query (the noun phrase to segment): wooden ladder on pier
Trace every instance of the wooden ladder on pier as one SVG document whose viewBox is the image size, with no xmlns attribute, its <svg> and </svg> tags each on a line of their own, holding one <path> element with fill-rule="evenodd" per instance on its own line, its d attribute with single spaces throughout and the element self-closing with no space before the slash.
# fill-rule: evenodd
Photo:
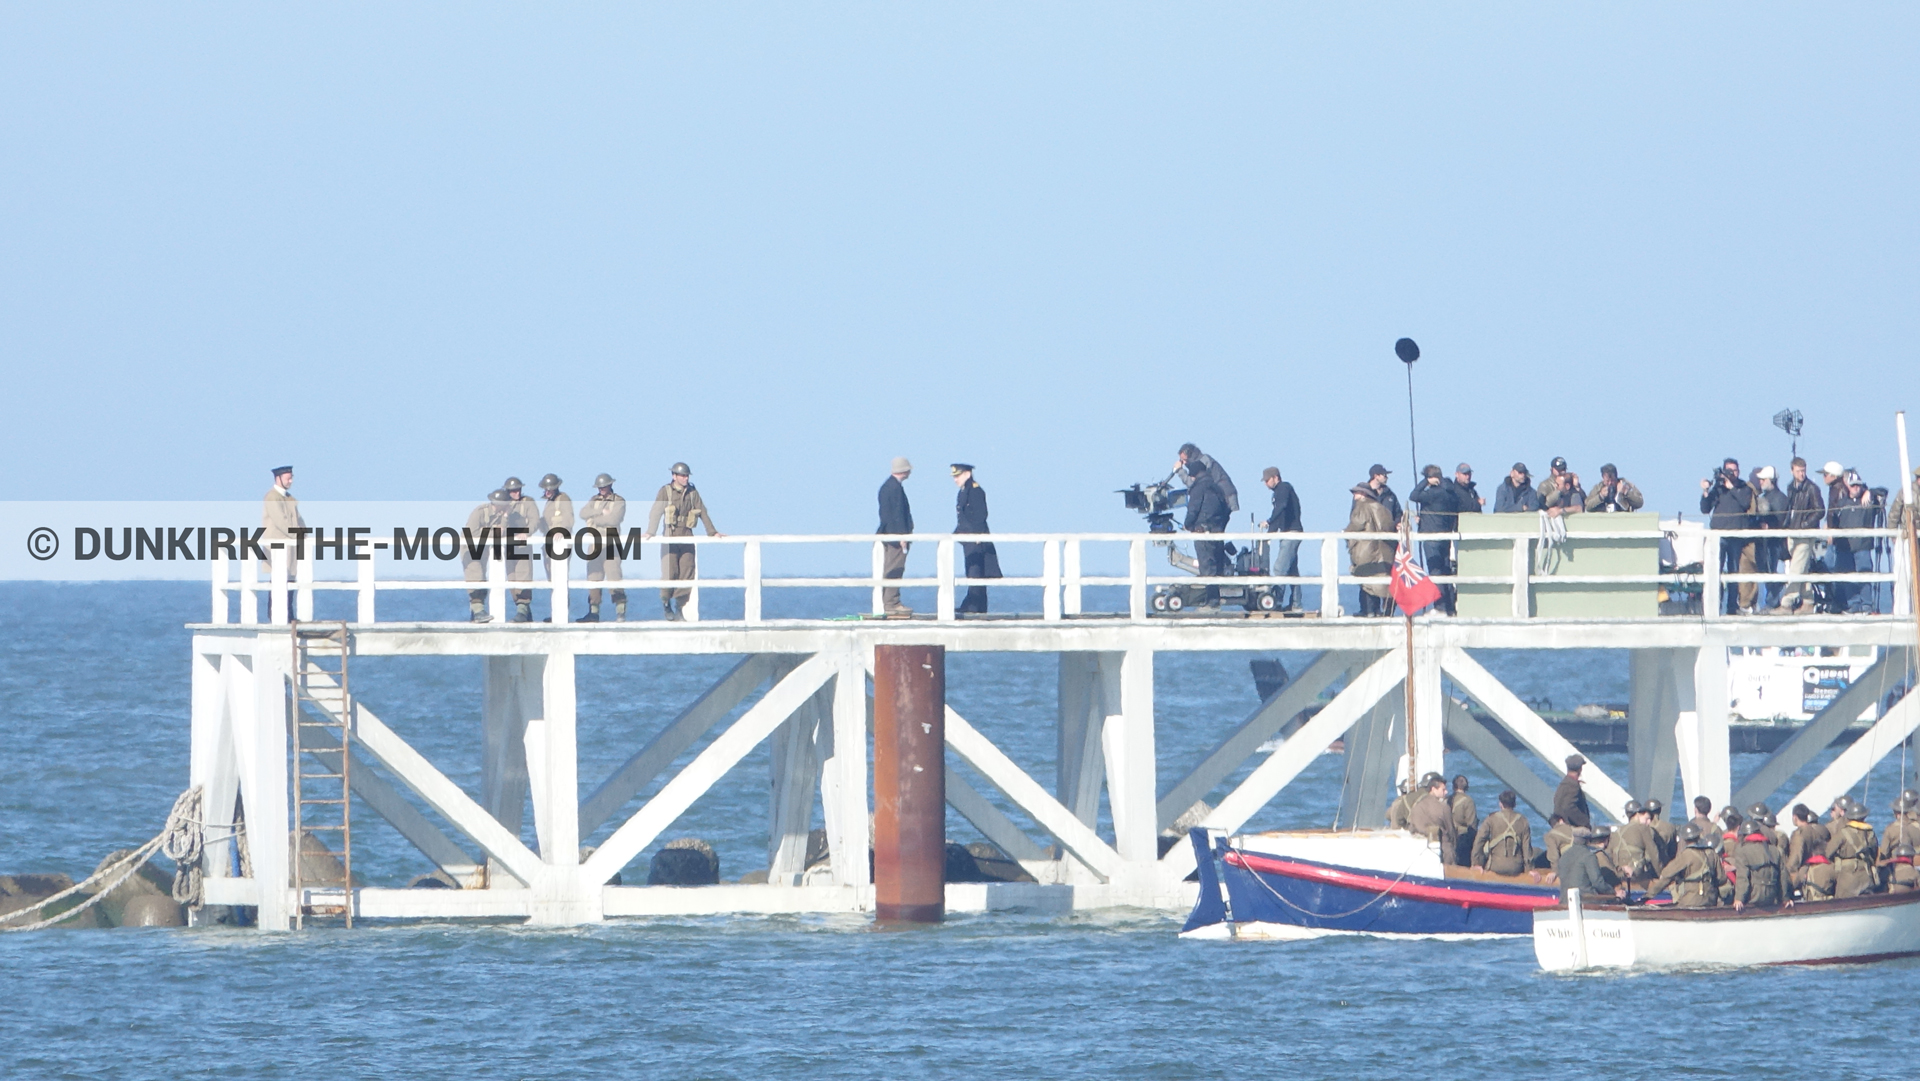
<svg viewBox="0 0 1920 1081">
<path fill-rule="evenodd" d="M 348 928 L 352 926 L 352 844 L 350 791 L 352 706 L 348 669 L 350 641 L 346 623 L 292 623 L 292 793 L 293 823 L 292 882 L 296 897 L 295 926 L 304 927 L 304 917 L 343 917 Z M 308 837 L 324 842 L 336 834 L 341 871 L 338 881 L 308 881 Z M 339 887 L 339 903 L 309 904 L 307 889 Z M 314 861 L 325 866 L 325 857 L 316 852 Z"/>
</svg>

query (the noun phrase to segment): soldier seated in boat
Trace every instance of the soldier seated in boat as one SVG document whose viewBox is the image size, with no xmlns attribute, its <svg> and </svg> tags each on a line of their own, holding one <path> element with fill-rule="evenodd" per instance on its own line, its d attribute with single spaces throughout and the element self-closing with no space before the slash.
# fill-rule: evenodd
<svg viewBox="0 0 1920 1081">
<path fill-rule="evenodd" d="M 1834 868 L 1835 880 L 1834 897 L 1839 898 L 1853 897 L 1872 891 L 1877 881 L 1878 838 L 1873 828 L 1866 820 L 1865 807 L 1849 797 L 1840 797 L 1835 803 L 1825 854 Z"/>
<path fill-rule="evenodd" d="M 1573 843 L 1574 838 L 1573 827 L 1560 815 L 1554 814 L 1549 817 L 1549 828 L 1543 839 L 1544 848 L 1543 853 L 1545 866 L 1557 872 L 1560 858 L 1565 849 Z"/>
<path fill-rule="evenodd" d="M 1733 855 L 1744 833 L 1745 817 L 1731 806 L 1722 809 L 1719 815 L 1722 825 L 1716 834 L 1717 842 L 1714 846 L 1718 854 L 1721 867 L 1720 904 L 1730 904 L 1733 899 L 1735 874 Z"/>
<path fill-rule="evenodd" d="M 1649 886 L 1647 893 L 1651 896 L 1670 889 L 1674 906 L 1678 908 L 1699 908 L 1716 907 L 1719 903 L 1722 878 L 1719 857 L 1709 844 L 1707 836 L 1696 823 L 1689 822 L 1680 830 L 1679 839 L 1682 846 L 1674 858 L 1662 870 L 1659 877 Z"/>
<path fill-rule="evenodd" d="M 1479 822 L 1477 807 L 1469 792 L 1469 779 L 1463 774 L 1453 777 L 1453 791 L 1449 798 L 1455 832 L 1458 839 L 1458 852 L 1456 863 L 1463 866 L 1472 865 L 1471 847 Z"/>
<path fill-rule="evenodd" d="M 1408 830 L 1412 807 L 1424 790 L 1417 792 L 1413 784 L 1408 780 L 1403 779 L 1399 782 L 1398 793 L 1390 804 L 1387 813 L 1387 826 L 1391 829 Z"/>
<path fill-rule="evenodd" d="M 1624 898 L 1627 890 L 1605 860 L 1604 849 L 1610 838 L 1610 829 L 1603 825 L 1594 827 L 1573 827 L 1574 841 L 1560 855 L 1557 871 L 1563 899 L 1569 890 L 1578 889 L 1585 898 L 1603 897 L 1610 894 Z"/>
<path fill-rule="evenodd" d="M 1690 821 L 1699 827 L 1703 838 L 1707 839 L 1710 847 L 1718 847 L 1721 830 L 1711 815 L 1712 803 L 1710 799 L 1704 796 L 1696 796 L 1693 801 L 1695 813 Z"/>
<path fill-rule="evenodd" d="M 1748 829 L 1756 829 L 1767 838 L 1767 842 L 1784 858 L 1785 840 L 1775 827 L 1777 822 L 1770 809 L 1765 803 L 1755 803 L 1748 809 L 1747 820 Z"/>
<path fill-rule="evenodd" d="M 1733 851 L 1734 881 L 1733 906 L 1737 911 L 1749 905 L 1774 908 L 1787 900 L 1784 888 L 1785 878 L 1782 858 L 1769 837 L 1763 814 L 1748 820 Z"/>
<path fill-rule="evenodd" d="M 1499 807 L 1482 822 L 1472 841 L 1472 865 L 1502 875 L 1521 875 L 1532 864 L 1535 855 L 1530 836 L 1530 823 L 1516 810 L 1517 794 L 1510 789 L 1501 792 L 1498 798 Z"/>
<path fill-rule="evenodd" d="M 1920 792 L 1909 789 L 1900 793 L 1892 803 L 1893 818 L 1880 841 L 1882 880 L 1884 884 L 1891 886 L 1891 865 L 1893 849 L 1903 844 L 1920 849 L 1920 813 Z"/>
<path fill-rule="evenodd" d="M 1799 899 L 1810 901 L 1831 899 L 1834 887 L 1834 870 L 1824 852 L 1830 835 L 1828 830 L 1805 804 L 1797 804 L 1792 811 L 1795 829 L 1790 839 L 1785 864 L 1792 883 L 1799 887 Z"/>
<path fill-rule="evenodd" d="M 1452 808 L 1448 799 L 1448 786 L 1443 776 L 1431 772 L 1427 777 L 1425 793 L 1414 805 L 1410 814 L 1409 831 L 1439 845 L 1442 865 L 1458 865 L 1458 842 Z"/>
<path fill-rule="evenodd" d="M 1910 892 L 1920 886 L 1920 872 L 1916 872 L 1914 864 L 1915 846 L 1909 843 L 1902 842 L 1893 847 L 1887 861 L 1887 891 L 1893 893 Z"/>
<path fill-rule="evenodd" d="M 1661 800 L 1650 798 L 1642 801 L 1649 816 L 1650 822 L 1660 842 L 1660 850 L 1657 864 L 1662 867 L 1673 858 L 1677 851 L 1677 826 L 1664 816 L 1664 807 Z"/>
<path fill-rule="evenodd" d="M 1643 886 L 1654 878 L 1665 863 L 1659 859 L 1660 844 L 1645 806 L 1636 800 L 1630 800 L 1624 807 L 1629 822 L 1613 833 L 1608 850 L 1608 857 L 1623 880 L 1630 884 Z"/>
</svg>

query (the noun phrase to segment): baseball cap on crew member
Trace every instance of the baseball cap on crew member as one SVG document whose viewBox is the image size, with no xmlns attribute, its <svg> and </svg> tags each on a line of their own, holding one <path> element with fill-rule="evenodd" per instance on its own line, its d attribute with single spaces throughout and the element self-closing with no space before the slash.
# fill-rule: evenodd
<svg viewBox="0 0 1920 1081">
<path fill-rule="evenodd" d="M 890 473 L 910 473 L 912 469 L 911 463 L 906 457 L 900 456 L 892 460 Z"/>
<path fill-rule="evenodd" d="M 1565 761 L 1568 771 L 1579 769 L 1587 763 L 1587 759 L 1582 755 L 1576 753 L 1567 757 Z"/>
<path fill-rule="evenodd" d="M 1390 475 L 1391 471 L 1381 464 L 1376 463 L 1371 466 L 1369 470 L 1369 477 Z"/>
<path fill-rule="evenodd" d="M 1465 474 L 1471 476 L 1473 472 L 1472 468 L 1468 463 L 1462 462 L 1456 466 L 1456 473 L 1461 474 Z"/>
<path fill-rule="evenodd" d="M 1845 473 L 1845 469 L 1840 462 L 1831 460 L 1822 467 L 1823 475 L 1834 477 L 1840 477 Z"/>
<path fill-rule="evenodd" d="M 1512 472 L 1516 472 L 1521 474 L 1530 476 L 1530 469 L 1522 462 L 1516 461 L 1512 467 Z"/>
<path fill-rule="evenodd" d="M 1770 465 L 1761 467 L 1757 470 L 1756 475 L 1759 479 L 1768 480 L 1774 480 L 1776 477 L 1776 470 Z"/>
<path fill-rule="evenodd" d="M 1282 477 L 1277 467 L 1271 466 L 1263 468 L 1262 475 L 1262 480 L 1271 479 L 1278 480 Z"/>
<path fill-rule="evenodd" d="M 1550 469 L 1565 471 L 1568 467 L 1567 460 L 1563 457 L 1555 457 L 1550 464 Z"/>
</svg>

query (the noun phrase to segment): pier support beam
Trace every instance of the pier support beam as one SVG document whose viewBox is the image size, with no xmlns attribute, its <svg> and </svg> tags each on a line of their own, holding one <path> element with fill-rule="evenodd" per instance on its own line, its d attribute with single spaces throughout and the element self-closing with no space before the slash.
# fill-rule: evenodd
<svg viewBox="0 0 1920 1081">
<path fill-rule="evenodd" d="M 1664 816 L 1684 823 L 1692 810 L 1675 806 L 1673 797 L 1678 760 L 1676 729 L 1681 714 L 1681 681 L 1690 679 L 1694 651 L 1665 649 L 1629 649 L 1630 686 L 1628 710 L 1629 793 L 1637 799 L 1656 798 L 1665 806 Z"/>
<path fill-rule="evenodd" d="M 823 817 L 828 839 L 835 885 L 861 887 L 871 884 L 870 846 L 870 806 L 868 796 L 869 717 L 865 658 L 850 650 L 836 658 L 834 670 L 830 750 L 822 768 Z"/>
<path fill-rule="evenodd" d="M 945 687 L 944 646 L 875 646 L 875 709 L 874 730 L 876 918 L 881 921 L 938 922 L 944 917 L 945 859 Z"/>
<path fill-rule="evenodd" d="M 798 885 L 805 868 L 814 802 L 823 758 L 832 756 L 833 736 L 830 711 L 834 692 L 831 683 L 801 705 L 775 732 L 770 741 L 770 790 L 768 860 L 768 883 L 776 885 Z"/>
<path fill-rule="evenodd" d="M 1059 655 L 1055 797 L 1088 827 L 1097 823 L 1100 793 L 1105 778 L 1100 736 L 1109 710 L 1105 708 L 1100 677 L 1101 653 L 1063 652 Z"/>
<path fill-rule="evenodd" d="M 1441 647 L 1422 641 L 1415 645 L 1413 652 L 1413 677 L 1412 692 L 1414 733 L 1412 743 L 1416 757 L 1410 772 L 1416 778 L 1431 772 L 1447 775 L 1444 752 L 1445 715 L 1442 682 Z"/>
<path fill-rule="evenodd" d="M 1696 650 L 1691 681 L 1683 681 L 1681 710 L 1676 725 L 1676 745 L 1686 800 L 1705 795 L 1717 809 L 1727 803 L 1731 793 L 1728 718 L 1731 700 L 1727 683 L 1727 651 L 1725 646 L 1707 645 Z"/>
<path fill-rule="evenodd" d="M 284 930 L 291 925 L 292 897 L 289 856 L 290 821 L 289 718 L 288 680 L 291 658 L 285 632 L 261 634 L 253 654 L 242 663 L 248 671 L 240 685 L 249 691 L 245 716 L 235 718 L 234 732 L 247 825 L 248 851 L 258 894 L 257 921 L 261 929 Z"/>
<path fill-rule="evenodd" d="M 515 838 L 521 835 L 529 792 L 529 777 L 526 744 L 528 722 L 543 715 L 542 675 L 545 658 L 537 656 L 484 656 L 481 806 Z M 499 862 L 489 859 L 487 865 L 490 888 L 521 888 L 528 885 L 511 876 Z"/>
<path fill-rule="evenodd" d="M 1107 776 L 1108 800 L 1115 836 L 1115 848 L 1123 860 L 1150 867 L 1158 860 L 1157 783 L 1154 719 L 1154 651 L 1135 648 L 1122 653 L 1100 653 L 1101 689 L 1107 713 L 1101 735 Z"/>
</svg>

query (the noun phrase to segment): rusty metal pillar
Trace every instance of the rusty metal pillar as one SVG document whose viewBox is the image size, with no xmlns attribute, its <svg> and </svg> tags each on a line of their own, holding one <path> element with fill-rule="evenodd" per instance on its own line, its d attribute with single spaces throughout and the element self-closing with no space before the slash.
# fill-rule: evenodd
<svg viewBox="0 0 1920 1081">
<path fill-rule="evenodd" d="M 944 916 L 945 855 L 944 646 L 899 646 L 877 645 L 874 660 L 874 781 L 875 795 L 874 876 L 878 921 L 939 922 Z"/>
</svg>

